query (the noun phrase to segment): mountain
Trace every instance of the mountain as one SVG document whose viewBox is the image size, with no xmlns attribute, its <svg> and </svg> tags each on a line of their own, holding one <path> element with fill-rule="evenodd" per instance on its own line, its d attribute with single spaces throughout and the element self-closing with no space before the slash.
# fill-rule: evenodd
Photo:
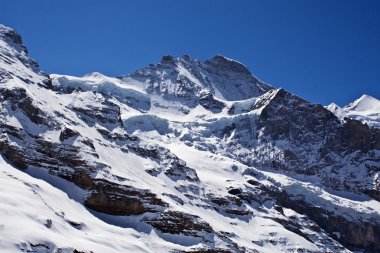
<svg viewBox="0 0 380 253">
<path fill-rule="evenodd" d="M 333 103 L 326 107 L 329 110 L 335 114 L 338 118 L 342 119 L 346 118 L 355 119 L 364 123 L 372 127 L 380 128 L 380 100 L 377 99 L 368 95 L 363 95 L 358 99 L 342 108 L 337 105 Z"/>
<path fill-rule="evenodd" d="M 20 36 L 10 28 L 0 25 L 0 178 L 1 182 L 0 227 L 0 246 L 4 252 L 295 252 L 380 252 L 380 188 L 379 184 L 380 158 L 380 130 L 355 119 L 346 118 L 342 120 L 321 105 L 313 104 L 283 89 L 275 88 L 259 80 L 242 63 L 217 55 L 208 61 L 199 61 L 186 55 L 178 58 L 164 56 L 160 62 L 121 77 L 108 77 L 96 72 L 80 77 L 54 74 L 48 75 L 40 71 L 37 63 L 30 58 Z M 355 106 L 356 110 L 367 108 L 363 105 Z"/>
</svg>

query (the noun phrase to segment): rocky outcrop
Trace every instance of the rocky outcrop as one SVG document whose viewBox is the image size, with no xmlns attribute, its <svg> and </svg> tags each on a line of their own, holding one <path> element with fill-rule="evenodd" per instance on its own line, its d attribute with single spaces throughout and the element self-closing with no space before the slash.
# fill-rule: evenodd
<svg viewBox="0 0 380 253">
<path fill-rule="evenodd" d="M 81 152 L 81 148 L 67 144 L 54 143 L 46 141 L 40 138 L 36 138 L 23 131 L 18 129 L 18 132 L 13 134 L 5 133 L 1 141 L 2 146 L 1 150 L 1 154 L 5 156 L 11 163 L 20 168 L 25 169 L 31 166 L 38 166 L 42 164 L 48 168 L 59 170 L 60 167 L 86 168 L 90 171 L 96 169 L 96 165 L 91 165 L 84 160 L 79 154 Z M 14 135 L 16 134 L 23 139 L 15 140 Z M 7 127 L 8 131 L 11 128 Z M 18 145 L 20 142 L 22 145 Z"/>
<path fill-rule="evenodd" d="M 151 219 L 144 221 L 151 225 L 155 228 L 163 233 L 176 234 L 182 234 L 191 236 L 198 237 L 202 236 L 202 232 L 210 233 L 214 232 L 213 231 L 212 227 L 207 223 L 201 220 L 201 218 L 197 216 L 189 214 L 176 211 L 167 211 L 160 214 L 160 216 L 156 219 Z"/>
<path fill-rule="evenodd" d="M 64 128 L 61 132 L 59 138 L 60 141 L 62 142 L 66 140 L 74 137 L 78 137 L 80 134 L 77 132 L 69 128 Z"/>
<path fill-rule="evenodd" d="M 0 95 L 1 93 L 0 101 L 5 107 L 9 106 L 12 110 L 16 112 L 18 111 L 24 113 L 33 123 L 38 124 L 48 124 L 47 120 L 47 115 L 43 111 L 33 104 L 33 99 L 29 96 L 24 88 L 16 88 L 10 89 L 4 88 L 0 88 Z"/>
<path fill-rule="evenodd" d="M 210 203 L 216 211 L 226 215 L 232 215 L 236 217 L 243 216 L 247 216 L 252 214 L 252 212 L 246 208 L 243 201 L 240 198 L 232 196 L 225 196 L 227 197 L 220 196 L 216 196 L 211 194 L 210 196 L 209 194 L 210 202 Z"/>
<path fill-rule="evenodd" d="M 175 181 L 184 180 L 195 183 L 199 182 L 198 176 L 195 170 L 188 167 L 184 161 L 180 159 L 169 150 L 159 146 L 146 146 L 133 144 L 131 143 L 128 147 L 130 151 L 135 153 L 143 157 L 149 158 L 154 160 L 162 166 L 159 167 L 164 169 L 149 170 L 148 173 L 156 176 L 162 172 L 171 179 Z"/>
<path fill-rule="evenodd" d="M 71 109 L 77 113 L 85 122 L 91 126 L 93 126 L 97 123 L 102 125 L 106 127 L 112 126 L 114 127 L 118 127 L 122 126 L 122 122 L 120 116 L 120 109 L 117 105 L 110 101 L 99 95 L 98 95 L 100 100 L 99 103 L 95 103 L 91 105 L 87 105 L 86 107 L 73 106 Z"/>
<path fill-rule="evenodd" d="M 199 99 L 199 104 L 203 106 L 206 109 L 214 113 L 220 113 L 223 109 L 225 106 L 225 104 L 223 102 L 216 100 L 212 94 L 210 93 L 205 93 L 201 95 Z"/>
<path fill-rule="evenodd" d="M 137 189 L 133 187 L 125 185 L 120 185 L 102 180 L 94 180 L 90 195 L 85 201 L 85 205 L 93 210 L 104 213 L 115 215 L 137 215 L 149 212 L 156 212 L 161 211 L 168 205 L 148 190 Z"/>
</svg>

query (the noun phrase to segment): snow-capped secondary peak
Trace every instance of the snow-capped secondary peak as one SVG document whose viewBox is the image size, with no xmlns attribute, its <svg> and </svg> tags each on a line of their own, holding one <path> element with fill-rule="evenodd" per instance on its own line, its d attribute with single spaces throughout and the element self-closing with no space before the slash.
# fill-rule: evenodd
<svg viewBox="0 0 380 253">
<path fill-rule="evenodd" d="M 342 109 L 340 106 L 335 103 L 332 103 L 328 105 L 327 108 L 328 109 L 331 111 L 332 110 Z"/>
<path fill-rule="evenodd" d="M 326 107 L 329 110 L 335 114 L 339 119 L 344 119 L 345 117 L 358 120 L 369 125 L 373 127 L 380 127 L 380 100 L 368 95 L 364 94 L 360 98 L 349 104 L 343 107 L 340 107 L 334 103 L 333 103 Z"/>
<path fill-rule="evenodd" d="M 380 100 L 377 99 L 371 96 L 365 94 L 360 97 L 360 98 L 356 100 L 352 103 L 344 107 L 344 108 L 348 110 L 359 111 L 376 112 L 380 112 Z"/>
<path fill-rule="evenodd" d="M 341 118 L 343 114 L 343 109 L 338 105 L 334 103 L 332 103 L 325 108 L 332 112 L 339 118 Z"/>
</svg>

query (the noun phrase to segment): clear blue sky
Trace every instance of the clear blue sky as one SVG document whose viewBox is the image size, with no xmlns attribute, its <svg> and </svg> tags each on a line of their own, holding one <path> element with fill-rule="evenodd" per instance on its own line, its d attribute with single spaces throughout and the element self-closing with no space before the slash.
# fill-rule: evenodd
<svg viewBox="0 0 380 253">
<path fill-rule="evenodd" d="M 3 0 L 0 7 L 0 23 L 13 27 L 22 35 L 32 57 L 38 61 L 45 72 L 78 75 L 96 71 L 112 76 L 127 74 L 150 63 L 157 63 L 166 53 L 177 57 L 187 53 L 195 58 L 205 60 L 218 53 L 246 64 L 254 75 L 276 87 L 282 87 L 312 102 L 327 104 L 333 101 L 343 105 L 354 100 L 364 93 L 380 98 L 380 0 L 358 0 L 320 0 L 316 1 L 302 0 L 248 1 L 228 0 L 166 0 L 136 1 L 108 0 L 101 1 L 91 0 L 40 1 Z"/>
</svg>

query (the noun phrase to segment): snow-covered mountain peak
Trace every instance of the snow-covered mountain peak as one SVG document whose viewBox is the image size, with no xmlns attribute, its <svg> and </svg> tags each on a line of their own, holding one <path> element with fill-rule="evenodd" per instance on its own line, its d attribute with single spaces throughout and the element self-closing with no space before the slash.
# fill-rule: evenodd
<svg viewBox="0 0 380 253">
<path fill-rule="evenodd" d="M 360 98 L 356 100 L 352 103 L 344 107 L 345 109 L 350 110 L 359 111 L 364 112 L 362 111 L 373 112 L 380 112 L 380 100 L 377 99 L 371 96 L 365 94 L 360 97 Z"/>
<path fill-rule="evenodd" d="M 326 107 L 329 109 L 334 110 L 342 107 L 340 107 L 340 106 L 333 102 L 333 103 L 330 104 Z"/>
<path fill-rule="evenodd" d="M 333 103 L 325 108 L 329 110 L 334 113 L 337 117 L 341 119 L 348 118 L 355 119 L 367 124 L 373 127 L 380 127 L 380 100 L 365 94 L 353 102 L 343 107 L 340 107 L 334 103 Z"/>
<path fill-rule="evenodd" d="M 11 39 L 13 42 L 21 45 L 22 44 L 22 40 L 20 35 L 13 29 L 8 27 L 1 24 L 0 25 L 0 35 L 3 39 L 6 38 Z"/>
<path fill-rule="evenodd" d="M 341 118 L 343 113 L 343 109 L 338 105 L 336 103 L 332 103 L 325 108 L 332 112 L 339 118 Z"/>
<path fill-rule="evenodd" d="M 0 41 L 2 41 L 6 44 L 8 52 L 9 51 L 14 51 L 14 53 L 16 53 L 24 55 L 27 57 L 28 51 L 26 47 L 24 45 L 22 41 L 22 37 L 13 29 L 6 26 L 0 24 Z M 2 45 L 2 50 L 6 50 L 4 45 L 3 47 Z"/>
<path fill-rule="evenodd" d="M 3 78 L 5 80 L 17 79 L 23 82 L 25 81 L 25 76 L 33 77 L 33 82 L 42 84 L 48 80 L 45 74 L 41 73 L 37 62 L 32 59 L 28 54 L 27 48 L 23 45 L 21 36 L 13 29 L 0 24 L 0 55 L 1 53 L 0 62 L 0 74 Z"/>
<path fill-rule="evenodd" d="M 201 93 L 207 91 L 218 99 L 229 101 L 243 100 L 260 96 L 272 88 L 272 87 L 260 81 L 254 76 L 250 72 L 247 67 L 238 62 L 222 56 L 217 56 L 205 61 L 200 61 L 186 55 L 176 58 L 167 55 L 162 58 L 160 63 L 156 64 L 152 64 L 142 69 L 136 71 L 121 79 L 127 82 L 132 79 L 143 83 L 147 85 L 146 91 L 151 94 L 161 95 L 167 100 L 178 101 L 190 107 L 195 107 L 199 98 Z"/>
<path fill-rule="evenodd" d="M 192 63 L 197 62 L 199 61 L 195 59 L 190 56 L 190 55 L 185 54 L 181 56 L 176 58 L 174 56 L 168 55 L 164 55 L 161 60 L 161 64 L 169 63 L 174 64 L 184 63 L 187 64 L 194 64 Z"/>
</svg>

